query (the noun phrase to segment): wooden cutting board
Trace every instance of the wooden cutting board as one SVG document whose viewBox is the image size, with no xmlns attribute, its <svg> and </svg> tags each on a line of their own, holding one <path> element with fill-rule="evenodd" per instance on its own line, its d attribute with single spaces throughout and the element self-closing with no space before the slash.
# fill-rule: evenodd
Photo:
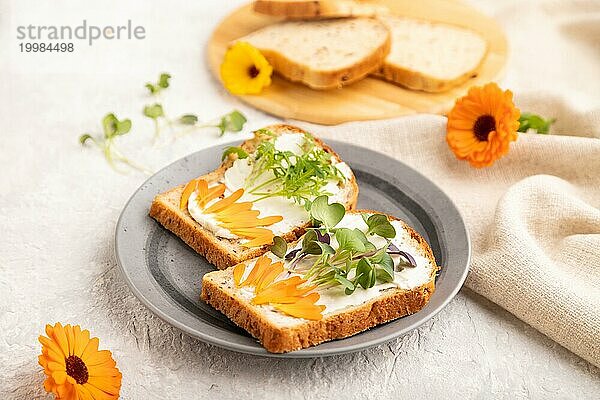
<svg viewBox="0 0 600 400">
<path fill-rule="evenodd" d="M 487 40 L 489 49 L 478 76 L 447 92 L 435 94 L 411 90 L 374 78 L 368 78 L 340 89 L 321 91 L 311 89 L 301 84 L 289 82 L 274 74 L 271 85 L 258 95 L 238 96 L 241 100 L 263 111 L 280 117 L 330 125 L 359 120 L 383 119 L 418 113 L 434 113 L 443 114 L 451 108 L 456 98 L 464 95 L 470 86 L 497 80 L 506 62 L 507 54 L 507 43 L 504 33 L 495 21 L 469 6 L 457 1 L 441 0 L 378 0 L 377 2 L 386 5 L 394 14 L 440 22 L 445 22 L 469 28 L 479 33 Z M 224 19 L 215 30 L 208 44 L 208 62 L 212 72 L 219 80 L 219 68 L 228 45 L 232 41 L 264 26 L 281 20 L 277 18 L 252 12 L 251 3 L 238 9 Z"/>
</svg>

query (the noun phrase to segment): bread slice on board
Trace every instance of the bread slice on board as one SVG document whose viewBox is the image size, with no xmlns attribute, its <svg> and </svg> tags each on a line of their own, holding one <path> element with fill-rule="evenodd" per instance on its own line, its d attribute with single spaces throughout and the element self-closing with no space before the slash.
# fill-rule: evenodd
<svg viewBox="0 0 600 400">
<path fill-rule="evenodd" d="M 264 14 L 291 19 L 311 19 L 366 16 L 370 17 L 388 12 L 387 8 L 372 1 L 366 0 L 260 0 L 256 0 L 253 4 L 254 11 Z"/>
<path fill-rule="evenodd" d="M 187 209 L 180 209 L 180 201 L 186 181 L 163 194 L 158 194 L 154 199 L 149 212 L 150 216 L 156 220 L 204 257 L 218 268 L 223 269 L 241 262 L 245 260 L 259 256 L 267 251 L 267 245 L 249 248 L 242 246 L 240 239 L 229 239 L 217 236 L 194 220 Z M 350 170 L 350 176 L 346 181 L 339 194 L 341 201 L 347 209 L 355 209 L 358 193 L 358 186 L 355 178 Z M 238 156 L 231 154 L 225 160 L 216 170 L 200 177 L 208 182 L 209 186 L 224 182 L 224 174 L 233 164 Z M 304 135 L 308 133 L 298 128 L 288 125 L 278 124 L 264 128 L 276 136 L 287 134 Z M 280 235 L 287 241 L 292 241 L 304 233 L 309 224 L 307 223 L 302 225 L 293 227 Z M 254 152 L 261 141 L 260 136 L 255 133 L 255 137 L 244 142 L 240 147 L 250 154 Z M 338 162 L 342 162 L 339 156 L 328 146 L 316 137 L 315 142 Z"/>
<path fill-rule="evenodd" d="M 475 32 L 470 30 L 455 26 L 439 23 L 423 21 L 393 16 L 377 17 L 389 27 L 392 37 L 392 43 L 391 50 L 381 67 L 375 75 L 411 89 L 429 92 L 443 92 L 463 83 L 472 77 L 477 76 L 477 71 L 486 55 L 487 45 L 485 39 Z"/>
<path fill-rule="evenodd" d="M 237 40 L 249 43 L 260 50 L 278 74 L 294 82 L 301 82 L 314 89 L 333 89 L 356 82 L 379 68 L 390 49 L 390 33 L 384 24 L 376 19 L 366 18 L 346 18 L 338 19 L 307 21 L 286 21 L 267 26 Z"/>
<path fill-rule="evenodd" d="M 246 287 L 237 287 L 233 275 L 234 268 L 208 273 L 203 276 L 201 298 L 206 302 L 224 314 L 236 324 L 250 333 L 270 352 L 279 353 L 292 351 L 312 346 L 327 341 L 348 337 L 383 323 L 418 312 L 427 304 L 435 289 L 435 277 L 439 269 L 429 246 L 422 237 L 405 223 L 391 216 L 387 216 L 396 229 L 396 242 L 401 250 L 411 253 L 416 260 L 416 268 L 396 272 L 396 276 L 392 284 L 379 284 L 369 289 L 357 288 L 353 294 L 347 295 L 342 291 L 330 292 L 340 287 L 318 290 L 320 297 L 316 304 L 328 304 L 333 308 L 330 313 L 326 307 L 320 320 L 310 320 L 292 317 L 276 310 L 268 304 L 256 305 L 252 303 L 252 296 Z M 336 227 L 343 226 L 347 218 L 361 218 L 358 213 L 377 213 L 373 211 L 360 210 L 347 213 L 343 220 Z M 275 261 L 281 260 L 270 252 L 265 255 Z M 419 279 L 408 278 L 403 272 L 418 275 Z M 342 297 L 343 304 L 334 306 L 337 296 Z M 246 261 L 246 274 L 255 261 Z M 347 303 L 347 298 L 358 295 L 357 301 Z M 287 269 L 284 269 L 278 280 L 286 277 Z M 374 294 L 365 297 L 365 292 L 374 290 Z M 295 247 L 292 243 L 288 249 Z"/>
</svg>

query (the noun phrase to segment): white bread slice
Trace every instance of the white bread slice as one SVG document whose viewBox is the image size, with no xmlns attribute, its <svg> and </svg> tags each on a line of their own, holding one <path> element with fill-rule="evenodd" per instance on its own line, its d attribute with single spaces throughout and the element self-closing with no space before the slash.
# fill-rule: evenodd
<svg viewBox="0 0 600 400">
<path fill-rule="evenodd" d="M 228 239 L 215 236 L 212 232 L 205 229 L 191 217 L 187 209 L 180 210 L 180 200 L 186 181 L 184 183 L 170 190 L 155 197 L 151 206 L 149 214 L 160 223 L 218 268 L 223 269 L 248 259 L 257 257 L 267 251 L 267 246 L 248 248 L 242 246 L 239 239 Z M 347 209 L 355 209 L 358 193 L 358 187 L 353 173 L 345 184 L 340 195 L 344 199 L 343 203 Z M 201 177 L 211 185 L 222 181 L 226 170 L 232 165 L 237 156 L 232 153 L 216 170 Z M 289 125 L 279 124 L 265 127 L 275 135 L 288 134 L 297 134 L 304 135 L 305 131 Z M 281 236 L 287 241 L 292 241 L 304 233 L 309 224 L 297 226 Z M 255 138 L 246 141 L 240 146 L 249 153 L 253 153 L 260 141 L 259 136 L 255 134 Z M 316 137 L 315 142 L 334 157 L 339 162 L 343 161 L 332 149 Z"/>
<path fill-rule="evenodd" d="M 276 311 L 268 305 L 253 305 L 246 291 L 235 286 L 233 275 L 234 268 L 208 273 L 203 276 L 201 299 L 223 313 L 236 324 L 250 333 L 270 352 L 279 353 L 292 351 L 312 346 L 326 341 L 348 337 L 380 324 L 420 311 L 428 302 L 435 289 L 435 277 L 439 268 L 428 244 L 420 235 L 405 223 L 389 215 L 388 220 L 397 222 L 403 228 L 401 232 L 397 229 L 397 236 L 405 243 L 402 247 L 410 252 L 417 260 L 417 267 L 422 269 L 418 272 L 424 276 L 418 283 L 408 287 L 400 285 L 396 287 L 382 286 L 374 297 L 364 297 L 356 302 L 328 313 L 326 308 L 321 320 L 309 320 L 292 317 Z M 378 213 L 370 210 L 357 210 L 346 214 L 350 215 L 364 212 L 371 213 Z M 274 260 L 279 259 L 270 252 L 266 254 Z M 361 287 L 355 291 L 365 291 Z M 254 260 L 245 262 L 250 265 Z M 347 296 L 340 292 L 340 296 Z"/>
<path fill-rule="evenodd" d="M 369 17 L 387 13 L 388 8 L 368 0 L 263 0 L 255 0 L 253 4 L 254 11 L 264 14 L 291 19 L 308 19 L 331 18 L 364 16 Z"/>
<path fill-rule="evenodd" d="M 291 81 L 303 83 L 314 89 L 333 89 L 352 83 L 363 78 L 381 65 L 390 48 L 390 33 L 382 22 L 368 18 L 348 18 L 311 21 L 287 21 L 269 25 L 237 40 L 247 42 L 259 49 L 273 67 L 276 72 Z"/>
<path fill-rule="evenodd" d="M 455 26 L 439 23 L 429 22 L 393 16 L 382 16 L 378 18 L 387 25 L 392 35 L 392 46 L 390 52 L 376 75 L 411 89 L 429 92 L 442 92 L 460 84 L 477 75 L 477 71 L 487 53 L 487 44 L 484 38 L 475 32 Z"/>
</svg>

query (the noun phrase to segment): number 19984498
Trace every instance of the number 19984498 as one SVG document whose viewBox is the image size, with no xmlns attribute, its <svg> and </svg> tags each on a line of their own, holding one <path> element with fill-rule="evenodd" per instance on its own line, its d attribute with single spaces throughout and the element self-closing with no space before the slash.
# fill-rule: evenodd
<svg viewBox="0 0 600 400">
<path fill-rule="evenodd" d="M 28 42 L 26 43 L 19 43 L 19 47 L 21 52 L 74 52 L 74 43 L 46 43 Z"/>
</svg>

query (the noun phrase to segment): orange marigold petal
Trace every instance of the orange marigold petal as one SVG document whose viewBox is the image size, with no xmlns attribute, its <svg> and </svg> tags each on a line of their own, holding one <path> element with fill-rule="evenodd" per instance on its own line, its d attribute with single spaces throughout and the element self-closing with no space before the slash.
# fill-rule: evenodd
<svg viewBox="0 0 600 400">
<path fill-rule="evenodd" d="M 233 193 L 229 196 L 222 199 L 218 201 L 206 209 L 205 212 L 206 214 L 215 213 L 227 207 L 237 201 L 243 195 L 244 191 L 242 188 Z"/>
<path fill-rule="evenodd" d="M 239 287 L 243 276 L 247 267 L 245 263 L 238 263 L 234 268 L 233 273 L 234 281 L 235 285 Z"/>
<path fill-rule="evenodd" d="M 256 281 L 267 267 L 270 265 L 270 259 L 266 256 L 263 255 L 257 259 L 251 271 L 247 277 L 239 286 L 249 286 L 254 285 Z"/>
<path fill-rule="evenodd" d="M 269 230 L 269 234 L 267 234 L 253 238 L 247 242 L 240 244 L 244 247 L 250 248 L 253 247 L 258 247 L 263 245 L 272 244 L 273 242 L 274 235 Z"/>
<path fill-rule="evenodd" d="M 271 264 L 271 265 L 262 275 L 256 282 L 256 293 L 260 293 L 264 288 L 273 283 L 276 277 L 280 275 L 284 270 L 282 261 Z"/>
<path fill-rule="evenodd" d="M 182 192 L 182 194 L 180 200 L 180 208 L 181 210 L 185 210 L 187 206 L 189 198 L 191 195 L 196 189 L 198 180 L 194 179 L 187 183 Z"/>
<path fill-rule="evenodd" d="M 296 318 L 302 318 L 312 320 L 318 320 L 322 319 L 322 311 L 324 311 L 325 307 L 324 305 L 315 305 L 312 299 L 304 298 L 295 303 L 289 304 L 277 304 L 279 303 L 272 304 L 274 308 Z"/>
</svg>

